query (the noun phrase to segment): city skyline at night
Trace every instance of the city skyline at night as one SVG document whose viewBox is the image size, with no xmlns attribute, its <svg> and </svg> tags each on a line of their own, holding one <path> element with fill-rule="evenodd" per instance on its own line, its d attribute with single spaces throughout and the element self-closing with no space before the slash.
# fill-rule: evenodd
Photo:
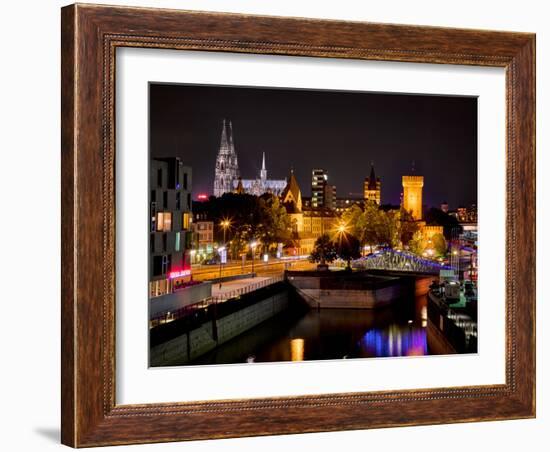
<svg viewBox="0 0 550 452">
<path fill-rule="evenodd" d="M 425 177 L 424 202 L 427 206 L 439 206 L 444 200 L 453 208 L 477 203 L 477 98 L 463 97 L 344 92 L 182 85 L 164 85 L 150 84 L 150 144 L 152 158 L 177 156 L 193 169 L 193 197 L 200 193 L 212 194 L 216 158 L 220 145 L 220 135 L 224 118 L 232 121 L 235 149 L 243 179 L 255 179 L 260 172 L 264 153 L 269 179 L 285 179 L 292 168 L 301 187 L 309 188 L 312 168 L 323 168 L 328 172 L 329 182 L 336 187 L 337 197 L 362 196 L 364 180 L 373 162 L 383 185 L 381 204 L 399 204 L 402 191 L 401 178 L 403 174 L 421 174 Z M 311 195 L 306 189 L 304 196 Z"/>
</svg>

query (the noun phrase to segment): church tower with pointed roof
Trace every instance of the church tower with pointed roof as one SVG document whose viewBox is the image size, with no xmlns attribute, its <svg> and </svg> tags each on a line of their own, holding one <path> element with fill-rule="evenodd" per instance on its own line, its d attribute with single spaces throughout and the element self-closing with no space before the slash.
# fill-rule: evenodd
<svg viewBox="0 0 550 452">
<path fill-rule="evenodd" d="M 282 203 L 286 210 L 290 220 L 292 231 L 294 234 L 298 234 L 303 231 L 304 217 L 302 209 L 302 198 L 300 189 L 293 170 L 291 169 L 290 175 L 286 186 L 281 194 Z"/>
<path fill-rule="evenodd" d="M 301 191 L 293 171 L 292 169 L 286 186 L 281 195 L 282 202 L 285 206 L 289 212 L 295 212 L 297 213 L 302 212 L 302 200 Z"/>
<path fill-rule="evenodd" d="M 381 183 L 380 178 L 376 178 L 373 162 L 371 162 L 371 169 L 369 177 L 365 178 L 364 185 L 364 197 L 365 201 L 373 201 L 379 206 L 381 202 Z"/>
<path fill-rule="evenodd" d="M 232 125 L 231 121 L 223 120 L 220 145 L 216 161 L 215 170 L 215 174 L 213 194 L 218 197 L 227 192 L 232 192 L 234 187 L 234 181 L 238 180 L 240 175 L 239 172 L 238 161 L 234 146 Z"/>
</svg>

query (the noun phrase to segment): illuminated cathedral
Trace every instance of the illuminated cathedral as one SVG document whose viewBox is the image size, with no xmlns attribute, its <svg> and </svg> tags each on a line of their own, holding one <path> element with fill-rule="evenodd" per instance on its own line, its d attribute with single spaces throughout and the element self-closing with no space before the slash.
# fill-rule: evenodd
<svg viewBox="0 0 550 452">
<path fill-rule="evenodd" d="M 215 170 L 214 187 L 213 194 L 217 197 L 221 196 L 225 193 L 233 192 L 242 194 L 244 193 L 259 196 L 265 193 L 270 193 L 279 196 L 287 185 L 286 179 L 268 179 L 265 161 L 265 152 L 262 156 L 262 165 L 259 173 L 259 177 L 255 179 L 241 179 L 240 174 L 237 155 L 235 149 L 233 137 L 232 123 L 224 119 L 223 122 L 219 149 L 216 161 Z"/>
</svg>

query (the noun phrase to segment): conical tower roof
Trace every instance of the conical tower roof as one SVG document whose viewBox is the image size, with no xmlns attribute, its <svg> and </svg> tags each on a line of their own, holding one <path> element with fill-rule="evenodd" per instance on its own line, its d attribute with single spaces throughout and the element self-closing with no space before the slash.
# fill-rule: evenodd
<svg viewBox="0 0 550 452">
<path fill-rule="evenodd" d="M 371 161 L 371 168 L 368 185 L 368 189 L 371 190 L 375 190 L 377 189 L 377 185 L 376 182 L 377 182 L 374 169 L 373 163 Z"/>
<path fill-rule="evenodd" d="M 292 169 L 286 186 L 281 195 L 282 200 L 283 204 L 289 205 L 293 205 L 294 210 L 298 211 L 298 212 L 302 210 L 302 204 L 301 191 L 293 171 Z"/>
</svg>

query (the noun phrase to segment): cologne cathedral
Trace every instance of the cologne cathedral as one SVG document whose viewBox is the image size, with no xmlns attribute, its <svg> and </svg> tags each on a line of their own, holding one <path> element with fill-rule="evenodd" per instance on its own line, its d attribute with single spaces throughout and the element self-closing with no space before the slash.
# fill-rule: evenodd
<svg viewBox="0 0 550 452">
<path fill-rule="evenodd" d="M 228 192 L 243 193 L 259 196 L 265 193 L 271 193 L 275 195 L 280 195 L 288 183 L 285 179 L 277 180 L 267 179 L 267 172 L 265 164 L 265 152 L 262 156 L 262 166 L 257 179 L 241 179 L 238 164 L 238 160 L 233 139 L 232 123 L 224 119 L 223 123 L 219 150 L 216 161 L 215 170 L 214 188 L 213 192 L 214 196 L 218 197 Z"/>
</svg>

